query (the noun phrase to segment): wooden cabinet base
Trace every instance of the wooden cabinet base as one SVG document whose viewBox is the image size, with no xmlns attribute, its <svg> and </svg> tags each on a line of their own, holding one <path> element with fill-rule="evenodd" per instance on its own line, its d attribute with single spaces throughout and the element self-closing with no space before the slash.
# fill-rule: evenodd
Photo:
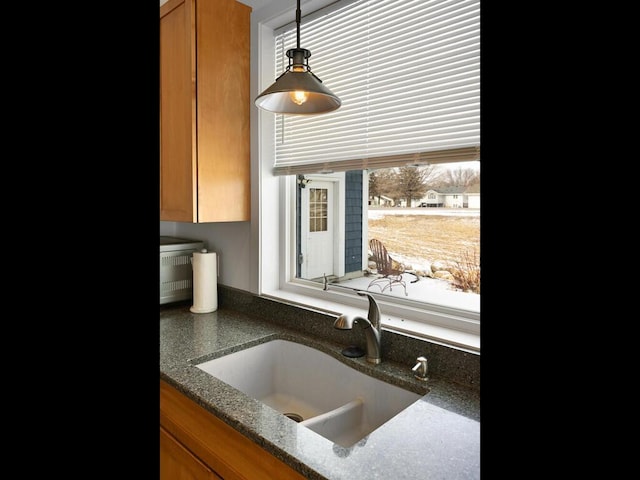
<svg viewBox="0 0 640 480">
<path fill-rule="evenodd" d="M 222 480 L 222 477 L 219 476 L 196 458 L 171 435 L 164 428 L 160 427 L 160 480 Z"/>
<path fill-rule="evenodd" d="M 306 480 L 303 476 L 187 397 L 161 379 L 160 384 L 160 426 L 180 443 L 188 451 L 175 453 L 167 447 L 168 439 L 161 436 L 161 473 L 163 466 L 181 471 L 181 467 L 172 464 L 182 458 L 186 458 L 186 462 L 191 464 L 195 460 L 202 462 L 203 471 L 193 466 L 184 466 L 185 473 L 180 479 L 222 478 L 228 480 Z M 193 457 L 181 457 L 185 452 Z M 211 476 L 207 476 L 207 469 L 211 470 Z M 167 454 L 171 454 L 171 459 L 164 458 Z"/>
</svg>

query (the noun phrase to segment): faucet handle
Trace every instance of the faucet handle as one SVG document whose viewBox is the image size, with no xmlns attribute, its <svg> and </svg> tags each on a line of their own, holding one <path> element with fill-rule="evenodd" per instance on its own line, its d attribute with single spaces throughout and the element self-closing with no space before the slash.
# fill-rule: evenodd
<svg viewBox="0 0 640 480">
<path fill-rule="evenodd" d="M 417 364 L 412 368 L 415 378 L 424 381 L 428 380 L 427 372 L 428 374 L 428 367 L 427 358 L 423 356 L 420 356 L 416 358 Z"/>
</svg>

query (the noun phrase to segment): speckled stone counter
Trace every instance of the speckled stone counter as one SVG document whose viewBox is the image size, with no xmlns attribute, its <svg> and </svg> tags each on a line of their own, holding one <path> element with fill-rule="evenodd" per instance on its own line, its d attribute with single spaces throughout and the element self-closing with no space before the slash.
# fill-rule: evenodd
<svg viewBox="0 0 640 480">
<path fill-rule="evenodd" d="M 480 479 L 480 423 L 479 356 L 384 331 L 382 345 L 383 363 L 371 366 L 362 358 L 347 358 L 340 353 L 347 344 L 364 344 L 359 331 L 338 331 L 332 327 L 335 317 L 267 300 L 219 286 L 219 309 L 214 313 L 192 314 L 187 303 L 160 306 L 160 377 L 222 420 L 309 479 L 348 480 L 365 479 Z M 340 446 L 244 394 L 196 367 L 199 363 L 276 338 L 290 340 L 314 347 L 367 374 L 423 395 L 423 397 L 351 447 Z M 429 357 L 429 380 L 426 385 L 412 376 L 411 368 L 420 354 Z"/>
</svg>

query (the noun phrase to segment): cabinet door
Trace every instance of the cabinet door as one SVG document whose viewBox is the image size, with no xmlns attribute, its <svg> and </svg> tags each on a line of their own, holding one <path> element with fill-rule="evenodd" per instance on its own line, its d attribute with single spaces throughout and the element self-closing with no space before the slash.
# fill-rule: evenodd
<svg viewBox="0 0 640 480">
<path fill-rule="evenodd" d="M 191 26 L 195 12 L 192 0 L 183 1 L 175 0 L 161 6 L 160 31 L 160 220 L 196 222 L 196 194 L 197 162 L 196 158 L 195 79 L 195 34 Z"/>
<path fill-rule="evenodd" d="M 165 431 L 194 454 L 211 469 L 226 480 L 305 480 L 305 477 L 245 436 L 164 381 L 160 379 L 160 425 L 166 427 Z"/>
<path fill-rule="evenodd" d="M 253 103 L 250 96 L 250 8 L 236 1 L 198 1 L 196 22 L 197 28 L 197 100 L 198 210 L 198 222 L 250 221 L 250 108 Z"/>
<path fill-rule="evenodd" d="M 168 0 L 160 9 L 160 220 L 197 223 L 211 222 L 250 221 L 250 108 L 252 104 L 250 96 L 250 7 L 234 0 L 203 1 L 199 0 Z"/>
<path fill-rule="evenodd" d="M 222 480 L 222 478 L 216 474 L 201 462 L 179 443 L 164 428 L 160 427 L 160 480 Z"/>
</svg>

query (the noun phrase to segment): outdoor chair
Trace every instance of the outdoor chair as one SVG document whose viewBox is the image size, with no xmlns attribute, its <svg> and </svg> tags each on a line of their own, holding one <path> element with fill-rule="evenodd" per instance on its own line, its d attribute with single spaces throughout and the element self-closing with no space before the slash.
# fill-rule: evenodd
<svg viewBox="0 0 640 480">
<path fill-rule="evenodd" d="M 408 295 L 406 288 L 406 283 L 403 279 L 403 274 L 408 274 L 413 275 L 417 278 L 410 283 L 418 282 L 419 278 L 416 274 L 405 270 L 403 265 L 393 259 L 388 253 L 386 248 L 382 242 L 376 239 L 370 239 L 369 246 L 372 253 L 372 257 L 376 264 L 377 278 L 371 281 L 367 288 L 368 291 L 372 286 L 377 286 L 383 292 L 388 288 L 391 292 L 394 285 L 400 285 L 404 288 L 405 295 Z"/>
</svg>

